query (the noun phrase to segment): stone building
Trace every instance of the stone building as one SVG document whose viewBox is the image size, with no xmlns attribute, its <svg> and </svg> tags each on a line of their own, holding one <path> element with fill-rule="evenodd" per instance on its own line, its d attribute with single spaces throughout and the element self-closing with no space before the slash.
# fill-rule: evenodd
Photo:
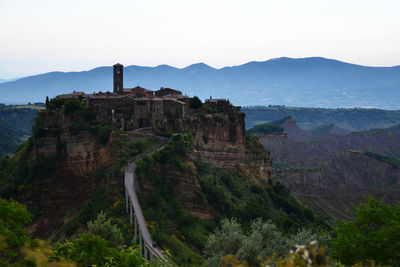
<svg viewBox="0 0 400 267">
<path fill-rule="evenodd" d="M 183 95 L 180 91 L 169 88 L 161 88 L 156 91 L 149 90 L 138 86 L 131 88 L 123 88 L 123 65 L 118 63 L 113 66 L 113 92 L 99 92 L 91 94 L 86 94 L 82 92 L 73 92 L 70 94 L 64 94 L 57 97 L 65 100 L 73 98 L 83 102 L 91 109 L 95 112 L 98 121 L 120 125 L 121 129 L 129 131 L 141 128 L 152 127 L 154 131 L 177 130 L 182 129 L 173 129 L 181 124 L 176 121 L 184 119 L 192 113 L 199 111 L 190 110 L 190 104 L 191 98 Z M 220 111 L 224 112 L 230 108 L 232 109 L 232 105 L 227 100 L 217 99 L 209 99 L 206 103 L 216 111 Z"/>
</svg>

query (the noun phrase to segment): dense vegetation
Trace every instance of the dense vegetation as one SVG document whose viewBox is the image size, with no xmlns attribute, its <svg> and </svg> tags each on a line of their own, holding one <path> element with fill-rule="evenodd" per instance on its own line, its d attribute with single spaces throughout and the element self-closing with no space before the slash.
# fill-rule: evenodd
<svg viewBox="0 0 400 267">
<path fill-rule="evenodd" d="M 31 135 L 32 123 L 33 118 L 37 115 L 37 110 L 35 109 L 16 106 L 8 106 L 0 103 L 0 158 L 13 153 L 17 150 L 18 146 L 23 142 Z"/>
<path fill-rule="evenodd" d="M 245 228 L 249 228 L 251 220 L 259 218 L 272 221 L 278 225 L 279 230 L 286 233 L 296 233 L 301 227 L 320 228 L 328 228 L 323 219 L 316 215 L 309 209 L 299 203 L 286 187 L 279 183 L 270 183 L 255 185 L 245 184 L 245 177 L 240 174 L 233 174 L 199 161 L 190 164 L 191 140 L 191 135 L 175 135 L 172 143 L 163 150 L 143 158 L 137 162 L 137 173 L 142 185 L 151 186 L 152 191 L 141 195 L 140 199 L 146 218 L 152 226 L 155 241 L 162 247 L 167 248 L 172 252 L 174 261 L 179 264 L 200 264 L 204 261 L 186 246 L 188 246 L 198 253 L 204 248 L 208 234 L 216 227 L 215 223 L 226 217 L 235 217 Z M 197 176 L 201 189 L 198 193 L 198 203 L 204 203 L 211 208 L 216 217 L 215 222 L 201 219 L 195 216 L 184 213 L 182 203 L 175 198 L 176 193 L 174 187 L 171 183 L 171 175 L 178 175 L 182 177 L 186 175 Z"/>
<path fill-rule="evenodd" d="M 274 106 L 257 106 L 253 107 L 243 107 L 242 110 L 246 115 L 246 127 L 250 128 L 258 124 L 265 123 L 281 119 L 284 117 L 292 116 L 299 126 L 304 128 L 311 129 L 321 125 L 332 124 L 343 126 L 351 127 L 359 131 L 366 130 L 373 128 L 381 128 L 388 127 L 392 125 L 400 123 L 400 111 L 375 109 L 351 108 L 331 109 L 333 108 L 313 108 Z"/>
<path fill-rule="evenodd" d="M 218 266 L 224 255 L 231 255 L 241 261 L 245 261 L 252 266 L 258 266 L 260 263 L 260 258 L 266 258 L 274 255 L 282 257 L 288 254 L 290 250 L 294 250 L 296 245 L 309 243 L 318 239 L 319 243 L 326 246 L 330 235 L 324 233 L 318 234 L 311 230 L 304 228 L 293 234 L 286 234 L 280 231 L 276 225 L 270 221 L 263 222 L 260 218 L 251 222 L 249 231 L 244 231 L 239 223 L 234 219 L 222 219 L 220 227 L 215 233 L 210 235 L 205 246 L 205 254 L 207 258 L 207 266 Z"/>
<path fill-rule="evenodd" d="M 24 246 L 24 244 L 30 240 L 29 236 L 23 229 L 24 226 L 29 223 L 32 219 L 32 215 L 27 211 L 26 207 L 12 200 L 8 201 L 0 198 L 0 266 L 4 266 L 11 262 L 14 262 L 18 257 L 20 253 L 20 249 Z"/>
<path fill-rule="evenodd" d="M 382 200 L 378 201 L 370 197 L 368 197 L 357 206 L 354 212 L 355 217 L 354 221 L 343 221 L 335 228 L 336 236 L 331 243 L 333 256 L 345 264 L 354 264 L 357 262 L 362 262 L 366 263 L 371 260 L 380 265 L 386 265 L 399 266 L 400 262 L 400 202 L 394 205 L 386 205 Z"/>
<path fill-rule="evenodd" d="M 262 134 L 273 134 L 280 133 L 284 132 L 284 128 L 282 127 L 282 123 L 289 117 L 285 117 L 285 118 L 279 120 L 273 121 L 269 123 L 264 123 L 256 125 L 247 131 L 247 135 Z"/>
<path fill-rule="evenodd" d="M 33 266 L 141 266 L 161 266 L 161 263 L 157 261 L 151 263 L 145 260 L 140 254 L 140 247 L 136 246 L 123 246 L 121 230 L 107 219 L 104 213 L 99 213 L 95 221 L 89 221 L 87 233 L 83 233 L 71 240 L 56 244 L 52 247 L 46 242 L 39 240 L 33 240 L 29 234 L 22 228 L 31 221 L 32 216 L 27 210 L 25 206 L 11 200 L 11 202 L 0 198 L 0 266 Z"/>
<path fill-rule="evenodd" d="M 331 234 L 324 232 L 317 233 L 305 228 L 291 234 L 281 232 L 273 222 L 257 219 L 250 222 L 248 228 L 234 219 L 222 219 L 219 226 L 207 238 L 204 251 L 208 266 L 266 266 L 344 266 L 339 263 L 355 266 L 398 266 L 399 262 L 400 238 L 400 208 L 399 203 L 395 205 L 387 205 L 382 201 L 378 201 L 368 197 L 355 208 L 355 221 L 341 221 Z M 87 224 L 87 230 L 72 239 L 51 246 L 47 243 L 40 240 L 34 240 L 22 228 L 31 221 L 32 215 L 27 211 L 26 207 L 14 201 L 0 200 L 0 266 L 27 266 L 94 266 L 164 266 L 162 262 L 148 262 L 140 256 L 140 247 L 128 245 L 117 222 L 111 220 L 102 211 Z M 193 220 L 186 219 L 186 222 L 193 226 Z M 181 250 L 181 254 L 189 252 Z M 202 264 L 198 261 L 195 265 Z"/>
<path fill-rule="evenodd" d="M 331 229 L 322 218 L 300 203 L 283 184 L 270 180 L 256 184 L 246 183 L 246 177 L 240 172 L 231 173 L 203 162 L 193 160 L 193 142 L 191 134 L 171 135 L 171 142 L 161 150 L 140 158 L 136 161 L 138 178 L 142 189 L 139 198 L 143 211 L 154 241 L 162 248 L 171 251 L 171 258 L 177 265 L 216 265 L 229 254 L 230 259 L 239 263 L 244 261 L 256 267 L 261 262 L 267 263 L 272 255 L 286 257 L 275 261 L 279 263 L 299 255 L 302 262 L 303 250 L 285 256 L 295 245 L 307 244 L 316 239 L 323 245 L 327 244 L 335 258 L 349 264 L 373 260 L 381 264 L 398 264 L 397 260 L 399 248 L 399 206 L 387 206 L 382 202 L 369 199 L 357 208 L 354 222 L 341 222 L 332 234 L 332 240 L 328 243 L 329 235 L 319 233 Z M 49 101 L 46 111 L 35 119 L 33 137 L 26 142 L 12 158 L 5 157 L 0 163 L 0 196 L 8 198 L 23 194 L 28 198 L 36 200 L 46 190 L 44 180 L 52 176 L 57 165 L 63 159 L 65 147 L 59 138 L 56 155 L 52 157 L 34 157 L 33 139 L 49 134 L 59 136 L 62 130 L 76 135 L 84 131 L 95 135 L 98 146 L 110 145 L 115 151 L 115 160 L 111 165 L 95 171 L 96 187 L 88 202 L 59 231 L 53 241 L 62 241 L 53 245 L 32 239 L 21 228 L 32 220 L 32 215 L 27 212 L 25 207 L 13 201 L 0 200 L 0 266 L 12 262 L 30 266 L 55 263 L 59 266 L 122 266 L 151 265 L 140 256 L 125 209 L 123 192 L 120 184 L 111 183 L 115 177 L 122 177 L 122 171 L 127 162 L 156 145 L 145 141 L 131 143 L 113 127 L 96 123 L 93 113 L 84 105 L 74 100 L 64 101 L 58 99 Z M 215 216 L 214 220 L 208 220 L 186 213 L 175 186 L 176 177 L 194 178 L 198 185 L 195 201 L 205 206 Z M 246 137 L 246 145 L 258 149 L 261 145 L 256 137 Z M 64 130 L 57 127 L 58 121 L 64 117 L 72 118 Z M 385 161 L 390 159 L 373 154 L 367 155 Z M 36 217 L 40 214 L 40 209 L 32 211 Z M 382 256 L 376 255 L 377 249 Z"/>
</svg>

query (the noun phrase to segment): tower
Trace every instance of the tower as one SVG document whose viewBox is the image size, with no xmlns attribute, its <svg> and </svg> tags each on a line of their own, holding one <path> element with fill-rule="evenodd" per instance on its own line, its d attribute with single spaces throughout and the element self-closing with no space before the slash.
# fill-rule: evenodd
<svg viewBox="0 0 400 267">
<path fill-rule="evenodd" d="M 122 65 L 118 63 L 113 66 L 113 73 L 114 87 L 113 92 L 117 94 L 122 94 L 123 90 L 123 65 Z"/>
</svg>

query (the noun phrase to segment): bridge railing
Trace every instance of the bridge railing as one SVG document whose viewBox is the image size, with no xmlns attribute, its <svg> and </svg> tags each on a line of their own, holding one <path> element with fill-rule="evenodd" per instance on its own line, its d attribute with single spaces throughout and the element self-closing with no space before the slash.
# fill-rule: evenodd
<svg viewBox="0 0 400 267">
<path fill-rule="evenodd" d="M 135 241 L 139 240 L 139 244 L 144 249 L 141 252 L 144 257 L 151 260 L 154 257 L 158 258 L 163 261 L 167 263 L 167 260 L 161 251 L 157 248 L 152 240 L 140 205 L 135 191 L 134 184 L 134 179 L 136 167 L 135 163 L 129 163 L 125 170 L 125 176 L 124 180 L 126 196 L 126 208 L 130 215 L 130 221 L 131 225 L 134 221 L 135 229 Z"/>
</svg>

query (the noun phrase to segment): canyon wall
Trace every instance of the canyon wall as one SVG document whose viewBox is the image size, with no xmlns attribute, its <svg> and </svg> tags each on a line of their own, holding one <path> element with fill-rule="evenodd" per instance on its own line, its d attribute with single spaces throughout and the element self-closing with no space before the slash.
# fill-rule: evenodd
<svg viewBox="0 0 400 267">
<path fill-rule="evenodd" d="M 223 168 L 229 171 L 241 170 L 247 176 L 254 177 L 253 181 L 264 181 L 272 176 L 272 169 L 269 154 L 263 149 L 262 145 L 257 145 L 258 141 L 246 138 L 246 133 L 243 113 L 234 113 L 232 114 L 208 114 L 203 117 L 190 117 L 186 119 L 184 123 L 185 131 L 193 133 L 194 141 L 194 152 L 195 158 L 201 161 L 212 164 L 214 166 Z"/>
</svg>

